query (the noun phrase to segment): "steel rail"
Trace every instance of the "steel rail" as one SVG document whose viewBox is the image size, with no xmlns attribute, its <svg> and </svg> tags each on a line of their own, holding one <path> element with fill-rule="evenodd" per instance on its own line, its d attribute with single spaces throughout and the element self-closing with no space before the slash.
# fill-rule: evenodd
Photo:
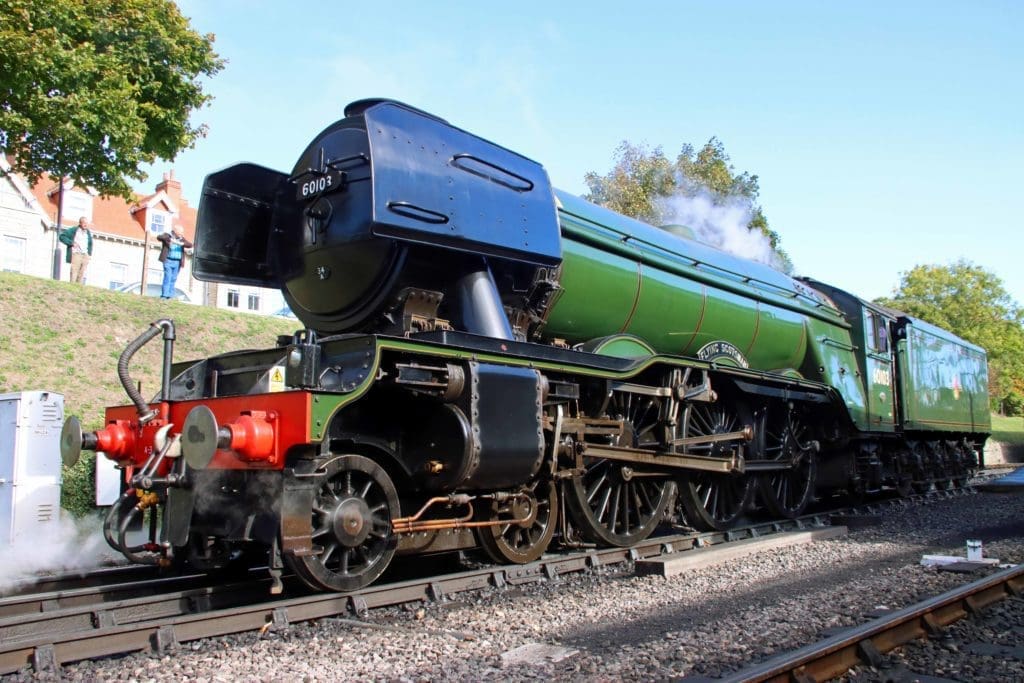
<svg viewBox="0 0 1024 683">
<path fill-rule="evenodd" d="M 454 593 L 553 579 L 560 575 L 743 540 L 756 539 L 784 532 L 829 526 L 829 518 L 836 513 L 877 513 L 930 498 L 949 498 L 975 494 L 970 488 L 919 494 L 911 498 L 874 501 L 865 505 L 812 513 L 794 520 L 761 522 L 722 532 L 691 533 L 652 537 L 629 548 L 591 548 L 546 556 L 527 565 L 502 565 L 434 577 L 371 586 L 353 593 L 334 593 L 281 599 L 269 595 L 266 578 L 246 583 L 219 585 L 112 602 L 102 587 L 89 597 L 87 588 L 73 595 L 62 592 L 0 599 L 0 611 L 6 601 L 38 600 L 39 611 L 0 619 L 0 674 L 12 673 L 31 663 L 37 671 L 56 670 L 63 663 L 148 649 L 162 652 L 181 642 L 307 620 L 353 613 L 361 615 L 371 608 L 428 600 L 439 601 Z"/>
<path fill-rule="evenodd" d="M 69 572 L 37 575 L 20 580 L 0 590 L 0 600 L 20 595 L 86 588 L 93 588 L 109 584 L 146 580 L 159 575 L 159 569 L 151 565 L 118 564 L 111 566 L 97 568 L 82 572 Z"/>
<path fill-rule="evenodd" d="M 813 683 L 829 680 L 862 663 L 878 665 L 881 655 L 914 640 L 935 635 L 944 627 L 1007 597 L 1024 595 L 1024 565 L 1018 565 L 921 602 L 896 611 L 818 642 L 781 655 L 719 679 L 723 683 Z"/>
<path fill-rule="evenodd" d="M 43 613 L 105 603 L 119 602 L 135 598 L 203 588 L 211 584 L 213 578 L 202 574 L 189 574 L 151 578 L 151 572 L 137 581 L 121 575 L 121 581 L 77 588 L 65 588 L 58 584 L 55 589 L 13 595 L 0 598 L 0 641 L 4 635 L 3 625 L 10 620 Z"/>
</svg>

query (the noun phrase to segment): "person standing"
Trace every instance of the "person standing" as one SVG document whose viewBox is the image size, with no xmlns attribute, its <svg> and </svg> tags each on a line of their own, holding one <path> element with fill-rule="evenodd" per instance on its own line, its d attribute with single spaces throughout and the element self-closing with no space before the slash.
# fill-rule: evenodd
<svg viewBox="0 0 1024 683">
<path fill-rule="evenodd" d="M 66 253 L 66 262 L 71 264 L 71 281 L 80 284 L 84 283 L 86 269 L 93 251 L 93 236 L 86 217 L 81 216 L 77 225 L 62 231 L 59 235 L 58 240 L 67 246 Z"/>
<path fill-rule="evenodd" d="M 157 239 L 162 243 L 159 261 L 163 263 L 164 272 L 161 293 L 161 299 L 169 299 L 174 298 L 175 285 L 184 256 L 184 250 L 193 246 L 192 242 L 185 238 L 179 223 L 174 223 L 171 232 L 158 235 Z"/>
</svg>

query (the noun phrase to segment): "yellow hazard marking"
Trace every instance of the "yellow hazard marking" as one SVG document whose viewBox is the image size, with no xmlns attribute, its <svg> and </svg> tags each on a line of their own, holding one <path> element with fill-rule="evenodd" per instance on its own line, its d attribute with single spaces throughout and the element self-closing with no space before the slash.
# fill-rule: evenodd
<svg viewBox="0 0 1024 683">
<path fill-rule="evenodd" d="M 284 366 L 275 366 L 271 368 L 269 375 L 269 383 L 268 392 L 281 392 L 285 390 L 284 371 Z"/>
</svg>

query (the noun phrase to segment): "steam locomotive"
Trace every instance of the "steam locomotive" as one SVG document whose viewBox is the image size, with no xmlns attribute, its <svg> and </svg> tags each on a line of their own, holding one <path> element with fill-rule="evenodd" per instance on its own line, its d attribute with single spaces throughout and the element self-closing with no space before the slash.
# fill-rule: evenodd
<svg viewBox="0 0 1024 683">
<path fill-rule="evenodd" d="M 194 361 L 173 360 L 174 322 L 160 319 L 123 351 L 117 371 L 132 404 L 108 408 L 104 428 L 84 434 L 76 417 L 65 424 L 61 454 L 71 463 L 83 448 L 101 451 L 125 471 L 125 492 L 103 525 L 109 543 L 133 561 L 165 564 L 179 559 L 206 570 L 222 567 L 249 549 L 262 549 L 275 578 L 287 566 L 314 590 L 351 591 L 377 580 L 395 555 L 477 548 L 503 564 L 536 561 L 552 544 L 630 546 L 668 520 L 707 530 L 725 530 L 747 513 L 797 517 L 815 497 L 960 486 L 979 465 L 989 426 L 985 351 L 925 322 L 874 304 L 821 282 L 801 280 L 622 216 L 552 188 L 543 166 L 415 108 L 389 100 L 362 100 L 312 140 L 290 174 L 244 163 L 207 176 L 199 209 L 194 271 L 200 280 L 278 287 L 304 327 L 269 349 L 237 351 Z M 148 402 L 129 377 L 134 352 L 158 336 L 164 343 L 162 387 Z M 149 523 L 138 543 L 130 531 Z"/>
</svg>

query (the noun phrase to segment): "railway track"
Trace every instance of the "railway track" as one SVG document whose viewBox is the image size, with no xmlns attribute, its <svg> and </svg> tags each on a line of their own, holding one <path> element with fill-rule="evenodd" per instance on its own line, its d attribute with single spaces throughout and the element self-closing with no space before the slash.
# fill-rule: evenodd
<svg viewBox="0 0 1024 683">
<path fill-rule="evenodd" d="M 630 548 L 587 549 L 546 556 L 531 564 L 492 566 L 421 579 L 379 584 L 351 594 L 292 595 L 283 599 L 269 595 L 269 578 L 218 584 L 197 576 L 165 578 L 64 589 L 51 581 L 47 586 L 57 589 L 0 598 L 0 674 L 12 673 L 30 664 L 37 671 L 56 671 L 63 664 L 84 659 L 149 650 L 160 652 L 171 650 L 184 642 L 245 631 L 282 627 L 295 622 L 349 614 L 362 615 L 369 609 L 418 601 L 437 601 L 457 593 L 553 579 L 561 575 L 600 567 L 789 532 L 828 526 L 833 515 L 876 514 L 926 499 L 947 498 L 975 494 L 970 488 L 934 492 L 907 499 L 878 500 L 858 507 L 821 511 L 791 521 L 754 523 L 725 532 L 676 534 L 651 538 Z"/>
<path fill-rule="evenodd" d="M 935 635 L 945 627 L 1007 597 L 1024 595 L 1024 565 L 1017 565 L 922 602 L 896 611 L 813 644 L 781 655 L 718 680 L 724 683 L 813 683 L 829 680 L 860 664 L 878 665 L 883 654 L 914 640 Z"/>
</svg>

